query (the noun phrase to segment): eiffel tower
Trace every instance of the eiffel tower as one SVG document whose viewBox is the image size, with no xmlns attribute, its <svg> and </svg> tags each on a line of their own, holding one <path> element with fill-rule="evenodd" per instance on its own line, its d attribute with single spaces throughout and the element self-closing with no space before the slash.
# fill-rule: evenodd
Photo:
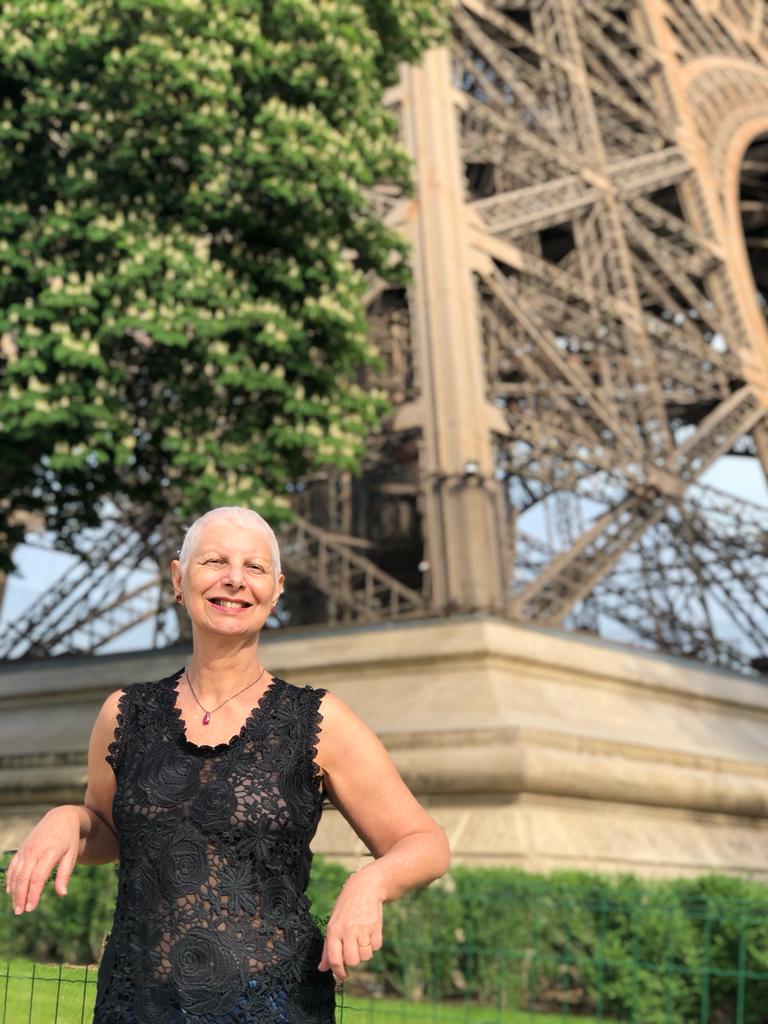
<svg viewBox="0 0 768 1024">
<path fill-rule="evenodd" d="M 415 194 L 407 198 L 382 185 L 370 197 L 381 217 L 404 233 L 412 245 L 412 283 L 404 289 L 371 278 L 367 298 L 371 333 L 385 365 L 364 383 L 386 388 L 395 412 L 371 442 L 362 475 L 331 473 L 296 484 L 295 519 L 281 537 L 289 588 L 275 626 L 374 622 L 473 612 L 596 634 L 750 673 L 768 666 L 768 551 L 764 509 L 707 485 L 701 478 L 726 454 L 768 468 L 768 4 L 761 0 L 465 0 L 451 7 L 451 41 L 402 74 L 386 97 L 414 163 Z M 156 565 L 178 540 L 118 509 L 112 527 L 82 540 L 80 560 L 0 640 L 2 658 L 102 650 L 142 622 L 152 621 L 157 647 L 177 639 L 179 624 Z"/>
</svg>

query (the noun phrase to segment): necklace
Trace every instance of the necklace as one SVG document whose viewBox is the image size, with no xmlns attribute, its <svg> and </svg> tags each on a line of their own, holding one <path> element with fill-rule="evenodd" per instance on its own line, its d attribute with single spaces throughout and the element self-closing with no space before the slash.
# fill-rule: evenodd
<svg viewBox="0 0 768 1024">
<path fill-rule="evenodd" d="M 208 725 L 212 714 L 217 710 L 243 692 L 257 683 L 264 674 L 265 668 L 262 669 L 258 676 L 254 681 L 235 693 L 225 700 L 215 708 L 210 710 L 205 709 L 198 699 L 190 680 L 186 667 L 184 673 L 193 696 L 199 706 L 204 712 L 202 720 L 202 725 Z"/>
</svg>

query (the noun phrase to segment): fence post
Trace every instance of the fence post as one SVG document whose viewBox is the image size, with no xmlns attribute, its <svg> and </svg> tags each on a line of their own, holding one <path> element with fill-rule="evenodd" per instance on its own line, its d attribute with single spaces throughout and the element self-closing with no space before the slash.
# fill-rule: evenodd
<svg viewBox="0 0 768 1024">
<path fill-rule="evenodd" d="M 745 1000 L 746 968 L 746 913 L 743 901 L 740 916 L 740 926 L 739 949 L 738 963 L 736 1020 L 735 1024 L 744 1024 Z"/>
<path fill-rule="evenodd" d="M 630 1024 L 638 1024 L 637 1011 L 638 973 L 638 937 L 636 916 L 638 904 L 633 903 L 630 912 L 630 919 L 632 935 L 632 980 L 630 1014 Z"/>
<path fill-rule="evenodd" d="M 5 1024 L 7 1011 L 8 993 L 10 982 L 10 951 L 6 961 L 5 984 L 2 1020 L 0 1024 Z"/>
<path fill-rule="evenodd" d="M 598 984 L 597 1003 L 596 1008 L 599 1019 L 603 1019 L 603 991 L 605 979 L 605 938 L 607 907 L 605 890 L 601 887 L 598 906 L 598 958 L 597 962 L 598 974 Z"/>
<path fill-rule="evenodd" d="M 34 994 L 37 964 L 34 960 L 32 964 L 32 969 L 30 991 L 29 1011 L 27 1024 L 32 1024 L 32 1015 L 34 999 Z"/>
<path fill-rule="evenodd" d="M 712 915 L 708 899 L 707 899 L 704 928 L 704 958 L 702 968 L 702 987 L 700 1003 L 700 1024 L 707 1024 L 709 1017 L 710 951 L 711 943 Z"/>
</svg>

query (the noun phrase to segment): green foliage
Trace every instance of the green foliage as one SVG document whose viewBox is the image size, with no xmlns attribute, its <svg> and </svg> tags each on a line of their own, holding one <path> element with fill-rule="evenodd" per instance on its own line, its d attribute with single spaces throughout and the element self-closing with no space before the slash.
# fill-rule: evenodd
<svg viewBox="0 0 768 1024">
<path fill-rule="evenodd" d="M 725 876 L 712 875 L 677 884 L 677 894 L 696 926 L 699 940 L 701 973 L 698 987 L 703 1002 L 720 1013 L 722 1020 L 736 1020 L 740 1011 L 746 1024 L 765 1024 L 768 1002 L 768 888 L 764 884 Z"/>
<path fill-rule="evenodd" d="M 95 521 L 101 495 L 126 495 L 137 505 L 172 507 L 181 518 L 217 503 L 246 503 L 278 515 L 286 508 L 285 488 L 296 476 L 323 465 L 357 466 L 364 439 L 384 409 L 383 395 L 358 387 L 359 369 L 373 358 L 361 301 L 367 272 L 403 277 L 403 243 L 373 215 L 364 191 L 382 181 L 409 188 L 409 163 L 395 140 L 394 118 L 381 106 L 382 94 L 401 59 L 413 60 L 445 30 L 445 11 L 435 0 L 174 0 L 153 4 L 130 0 L 9 0 L 0 11 L 0 332 L 4 362 L 0 382 L 0 433 L 16 443 L 0 470 L 0 554 L 20 538 L 9 522 L 15 508 L 43 510 L 51 527 L 66 532 Z"/>
<path fill-rule="evenodd" d="M 336 863 L 328 861 L 316 855 L 313 860 L 311 872 L 307 890 L 307 895 L 311 904 L 311 914 L 324 930 L 340 890 L 349 873 L 347 869 Z"/>
<path fill-rule="evenodd" d="M 447 994 L 455 994 L 457 986 L 462 986 L 458 968 L 461 950 L 462 928 L 461 905 L 452 896 L 454 889 L 452 878 L 437 881 L 427 888 L 409 894 L 401 900 L 384 905 L 384 944 L 372 962 L 388 989 L 411 1000 L 419 1000 L 428 994 L 434 999 L 441 999 Z"/>
<path fill-rule="evenodd" d="M 512 869 L 472 869 L 458 866 L 452 873 L 466 936 L 461 968 L 466 983 L 454 991 L 455 996 L 468 993 L 482 1001 L 533 1009 L 565 1009 L 574 1014 L 590 1013 L 651 1024 L 690 1024 L 694 1021 L 740 1020 L 742 1024 L 764 1024 L 768 993 L 768 888 L 763 884 L 714 875 L 691 880 L 650 881 L 628 876 L 603 876 L 577 872 L 557 872 L 545 877 Z"/>
</svg>

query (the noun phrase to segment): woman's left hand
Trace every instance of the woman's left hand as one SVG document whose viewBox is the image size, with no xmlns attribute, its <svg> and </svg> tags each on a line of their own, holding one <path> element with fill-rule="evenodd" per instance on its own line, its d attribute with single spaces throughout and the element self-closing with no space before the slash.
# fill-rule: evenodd
<svg viewBox="0 0 768 1024">
<path fill-rule="evenodd" d="M 346 967 L 356 966 L 362 961 L 370 960 L 374 952 L 382 946 L 383 900 L 379 883 L 372 863 L 352 874 L 345 882 L 336 901 L 328 923 L 322 956 L 318 967 L 320 971 L 331 969 L 337 981 L 344 981 L 348 977 Z"/>
</svg>

